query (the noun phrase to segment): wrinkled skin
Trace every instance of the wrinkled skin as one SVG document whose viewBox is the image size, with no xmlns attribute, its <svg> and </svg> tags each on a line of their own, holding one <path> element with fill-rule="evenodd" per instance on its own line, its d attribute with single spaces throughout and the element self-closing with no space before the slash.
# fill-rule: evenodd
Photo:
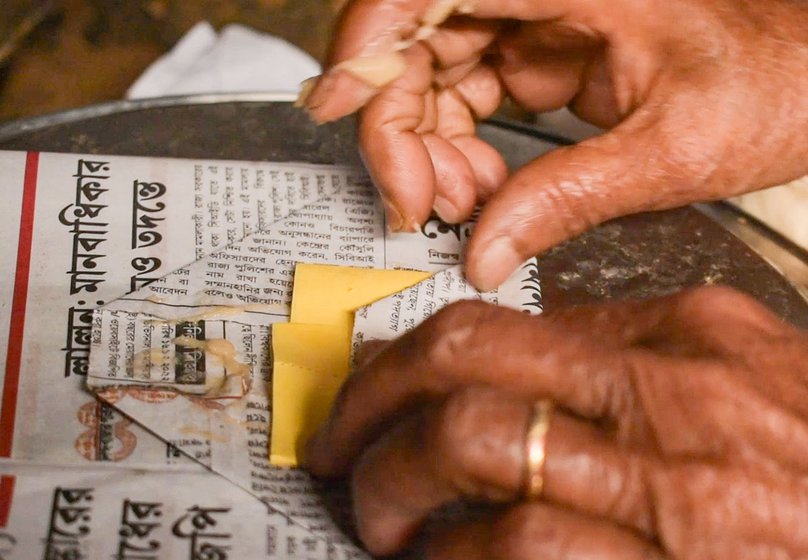
<svg viewBox="0 0 808 560">
<path fill-rule="evenodd" d="M 440 529 L 429 536 L 428 558 L 443 560 L 595 560 L 666 558 L 681 560 L 804 558 L 808 556 L 808 335 L 786 324 L 750 298 L 726 288 L 703 288 L 657 300 L 583 307 L 534 317 L 476 302 L 463 302 L 442 310 L 419 327 L 371 355 L 346 384 L 325 427 L 308 445 L 307 467 L 318 476 L 351 476 L 360 536 L 372 552 L 385 555 L 406 546 L 431 510 L 459 498 L 504 503 L 501 514 Z M 549 425 L 544 493 L 541 500 L 524 501 L 525 436 L 533 402 L 543 397 L 558 403 Z"/>
<path fill-rule="evenodd" d="M 429 558 L 474 560 L 793 559 L 808 557 L 808 335 L 785 324 L 750 298 L 723 288 L 705 288 L 657 300 L 585 307 L 533 317 L 471 301 L 453 305 L 368 357 L 343 388 L 327 425 L 308 445 L 305 464 L 315 475 L 351 477 L 360 537 L 372 552 L 385 555 L 405 548 L 433 511 L 459 498 L 501 504 L 501 512 L 427 533 Z M 312 116 L 323 123 L 360 110 L 359 143 L 364 158 L 384 199 L 391 228 L 415 231 L 433 209 L 448 222 L 466 219 L 476 204 L 485 204 L 467 253 L 467 275 L 480 290 L 496 287 L 523 260 L 608 219 L 622 215 L 724 197 L 780 183 L 808 173 L 808 101 L 808 3 L 804 0 L 475 0 L 471 14 L 449 19 L 430 37 L 405 49 L 406 71 L 387 86 L 373 88 L 345 70 L 328 69 L 305 102 Z M 597 138 L 542 156 L 508 177 L 500 154 L 475 136 L 474 120 L 492 114 L 505 94 L 535 112 L 569 106 L 579 117 L 610 130 Z M 433 0 L 351 0 L 340 17 L 328 68 L 355 57 L 387 54 L 414 33 Z M 534 402 L 545 397 L 557 403 L 548 434 L 544 493 L 540 500 L 523 500 L 526 432 Z"/>
<path fill-rule="evenodd" d="M 467 219 L 476 203 L 486 202 L 467 252 L 467 276 L 481 290 L 494 288 L 527 258 L 608 219 L 639 211 L 669 208 L 700 200 L 717 199 L 781 183 L 808 173 L 808 104 L 804 97 L 808 84 L 808 4 L 804 0 L 473 0 L 471 14 L 447 20 L 432 37 L 406 49 L 407 71 L 388 86 L 377 89 L 336 68 L 320 78 L 306 104 L 313 118 L 324 123 L 360 109 L 359 144 L 366 163 L 385 200 L 391 229 L 416 230 L 433 209 L 448 222 Z M 474 120 L 492 114 L 506 94 L 529 110 L 542 111 L 568 106 L 581 118 L 611 130 L 597 138 L 541 156 L 509 177 L 500 154 L 475 136 Z M 398 42 L 412 35 L 433 0 L 352 0 L 346 5 L 335 35 L 328 67 L 348 59 L 392 52 Z"/>
</svg>

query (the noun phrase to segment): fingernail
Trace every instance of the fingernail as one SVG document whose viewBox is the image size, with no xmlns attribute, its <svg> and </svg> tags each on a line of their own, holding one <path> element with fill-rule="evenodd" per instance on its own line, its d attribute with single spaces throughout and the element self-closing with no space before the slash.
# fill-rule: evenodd
<svg viewBox="0 0 808 560">
<path fill-rule="evenodd" d="M 320 77 L 318 75 L 305 80 L 300 84 L 300 88 L 297 99 L 294 103 L 294 107 L 299 108 L 305 107 L 309 98 L 317 83 Z"/>
<path fill-rule="evenodd" d="M 522 256 L 515 250 L 511 241 L 505 237 L 498 237 L 476 250 L 477 256 L 471 260 L 467 268 L 467 276 L 479 291 L 486 292 L 496 288 L 509 277 L 524 260 Z"/>
<path fill-rule="evenodd" d="M 422 225 L 416 218 L 412 218 L 406 225 L 403 230 L 410 233 L 416 233 L 421 231 Z"/>
<path fill-rule="evenodd" d="M 381 198 L 385 209 L 386 221 L 388 230 L 392 232 L 400 232 L 404 227 L 404 220 L 402 215 L 392 202 L 383 197 Z"/>
<path fill-rule="evenodd" d="M 322 75 L 307 80 L 302 83 L 297 105 L 308 111 L 313 120 L 318 121 L 316 114 L 317 110 L 326 103 L 332 95 L 334 87 L 334 78 L 330 70 Z"/>
<path fill-rule="evenodd" d="M 434 200 L 433 207 L 434 210 L 443 221 L 449 223 L 455 223 L 459 221 L 459 212 L 456 206 L 449 200 L 439 195 L 437 195 Z"/>
</svg>

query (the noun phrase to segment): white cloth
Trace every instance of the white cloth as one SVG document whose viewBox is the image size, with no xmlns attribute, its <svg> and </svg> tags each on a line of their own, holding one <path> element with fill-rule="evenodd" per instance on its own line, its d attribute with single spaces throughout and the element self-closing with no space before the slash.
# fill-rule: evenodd
<svg viewBox="0 0 808 560">
<path fill-rule="evenodd" d="M 199 22 L 170 51 L 151 65 L 127 91 L 128 99 L 202 93 L 263 92 L 297 94 L 301 81 L 320 73 L 320 67 L 316 60 L 297 47 L 282 39 L 235 24 L 226 26 L 218 34 L 208 22 Z"/>
</svg>

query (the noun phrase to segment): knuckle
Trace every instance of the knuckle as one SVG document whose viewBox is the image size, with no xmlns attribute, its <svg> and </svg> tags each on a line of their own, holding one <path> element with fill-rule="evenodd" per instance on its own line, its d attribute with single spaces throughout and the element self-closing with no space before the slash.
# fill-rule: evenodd
<svg viewBox="0 0 808 560">
<path fill-rule="evenodd" d="M 432 364 L 441 370 L 449 370 L 459 357 L 468 351 L 478 337 L 480 325 L 485 324 L 485 317 L 491 313 L 494 307 L 488 304 L 474 300 L 464 300 L 447 306 L 432 317 L 420 332 L 426 353 L 427 362 Z"/>
<path fill-rule="evenodd" d="M 613 499 L 606 504 L 606 508 L 612 518 L 618 519 L 635 528 L 641 533 L 647 536 L 652 536 L 654 531 L 654 517 L 653 506 L 649 499 L 648 486 L 648 481 L 657 468 L 656 462 L 641 454 L 631 453 L 623 457 L 622 472 Z M 604 484 L 608 484 L 609 480 L 604 480 Z"/>
<path fill-rule="evenodd" d="M 697 192 L 703 192 L 714 189 L 714 184 L 719 182 L 717 176 L 719 165 L 715 162 L 720 161 L 720 148 L 709 136 L 685 137 L 676 132 L 682 127 L 672 115 L 681 115 L 681 109 L 670 109 L 672 113 L 662 124 L 662 132 L 657 135 L 656 159 L 661 170 L 665 185 L 663 201 L 674 203 L 684 203 L 693 201 Z"/>
<path fill-rule="evenodd" d="M 378 142 L 380 138 L 397 134 L 403 131 L 415 130 L 422 121 L 422 96 L 401 89 L 394 86 L 388 86 L 371 100 L 359 113 L 357 123 L 358 135 L 361 142 L 366 143 Z"/>
<path fill-rule="evenodd" d="M 537 194 L 539 204 L 546 209 L 546 214 L 559 217 L 563 232 L 566 237 L 570 238 L 597 225 L 601 220 L 599 214 L 594 212 L 596 205 L 585 205 L 580 199 L 586 196 L 585 192 L 580 188 L 583 186 L 579 180 L 573 181 L 556 181 L 549 183 Z"/>
<path fill-rule="evenodd" d="M 542 214 L 557 216 L 566 236 L 572 237 L 624 212 L 622 206 L 624 202 L 615 198 L 612 191 L 603 188 L 603 185 L 626 183 L 626 168 L 615 165 L 616 155 L 621 153 L 622 144 L 620 138 L 613 134 L 608 135 L 585 141 L 575 146 L 559 148 L 547 155 L 545 164 L 548 168 L 553 167 L 555 171 L 541 188 L 535 191 L 536 205 L 542 209 Z M 593 162 L 585 167 L 581 165 L 582 161 Z"/>
<path fill-rule="evenodd" d="M 511 398 L 494 389 L 482 386 L 471 386 L 455 392 L 436 409 L 427 432 L 431 439 L 428 446 L 435 459 L 436 475 L 446 484 L 462 495 L 492 501 L 512 500 L 516 489 L 520 487 L 522 482 L 521 459 L 512 457 L 511 441 L 522 436 L 524 419 L 520 414 L 522 406 L 515 406 Z"/>
<path fill-rule="evenodd" d="M 444 472 L 452 473 L 460 479 L 466 478 L 474 468 L 472 466 L 477 458 L 475 442 L 479 435 L 480 430 L 479 419 L 479 401 L 482 390 L 477 388 L 468 388 L 452 394 L 440 407 L 435 417 L 434 442 L 436 454 L 440 459 Z"/>
</svg>

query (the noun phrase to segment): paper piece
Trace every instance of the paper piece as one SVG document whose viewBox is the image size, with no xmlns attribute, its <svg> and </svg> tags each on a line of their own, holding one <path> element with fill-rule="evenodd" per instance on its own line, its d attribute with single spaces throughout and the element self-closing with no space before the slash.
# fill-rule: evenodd
<svg viewBox="0 0 808 560">
<path fill-rule="evenodd" d="M 300 446 L 324 420 L 338 390 L 348 373 L 354 310 L 378 299 L 401 290 L 429 277 L 429 273 L 401 270 L 366 269 L 300 263 L 295 270 L 294 284 L 290 323 L 275 323 L 272 330 L 273 366 L 272 399 L 273 421 L 270 442 L 270 463 L 280 466 L 295 466 L 299 464 Z"/>
<path fill-rule="evenodd" d="M 142 560 L 173 559 L 216 559 L 267 560 L 312 559 L 347 560 L 361 558 L 324 540 L 312 538 L 311 533 L 214 473 L 200 469 L 167 471 L 163 469 L 126 467 L 100 463 L 77 466 L 23 463 L 11 460 L 0 462 L 0 509 L 3 525 L 0 529 L 0 559 L 119 559 Z"/>
<path fill-rule="evenodd" d="M 477 300 L 513 308 L 535 314 L 541 313 L 541 306 L 526 306 L 524 301 L 520 302 L 502 298 L 495 292 L 481 293 L 467 282 L 460 266 L 455 266 L 442 271 L 419 283 L 357 310 L 355 314 L 352 347 L 355 351 L 364 341 L 377 340 L 391 340 L 414 328 L 442 308 L 452 303 L 463 300 Z M 535 262 L 528 262 L 515 272 L 513 278 L 519 278 L 523 284 L 523 290 L 538 296 L 538 268 Z"/>
<path fill-rule="evenodd" d="M 277 323 L 272 328 L 273 366 L 272 405 L 273 412 L 270 451 L 270 463 L 280 466 L 298 466 L 301 446 L 325 420 L 334 398 L 348 373 L 349 367 L 350 339 L 346 345 L 344 338 L 344 329 L 333 325 L 318 325 L 287 323 Z"/>
<path fill-rule="evenodd" d="M 296 323 L 331 325 L 338 326 L 346 335 L 346 340 L 350 342 L 354 313 L 357 309 L 422 281 L 429 277 L 431 273 L 409 270 L 391 270 L 319 265 L 301 263 L 297 265 L 295 272 L 290 321 Z"/>
</svg>

